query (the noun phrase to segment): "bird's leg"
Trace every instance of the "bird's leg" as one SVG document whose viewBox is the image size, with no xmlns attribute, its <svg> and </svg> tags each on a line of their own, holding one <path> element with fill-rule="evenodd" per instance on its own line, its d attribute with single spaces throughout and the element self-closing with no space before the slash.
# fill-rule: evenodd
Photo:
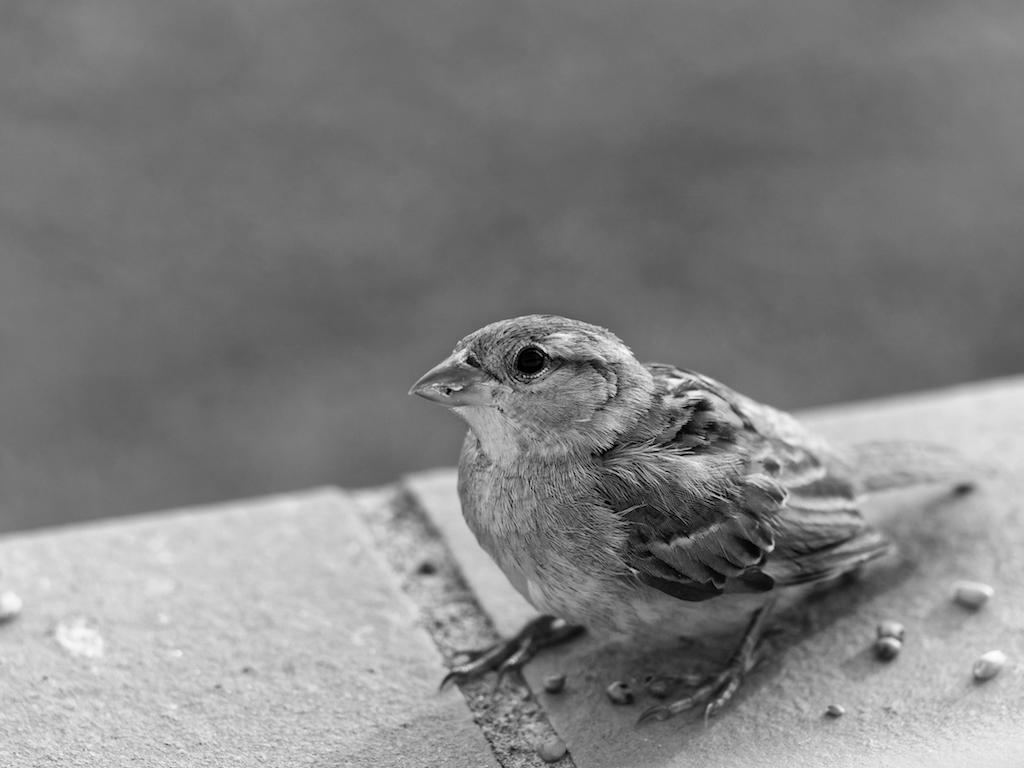
<svg viewBox="0 0 1024 768">
<path fill-rule="evenodd" d="M 720 710 L 733 696 L 739 688 L 745 675 L 761 661 L 759 641 L 762 637 L 765 625 L 775 601 L 773 601 L 758 609 L 751 618 L 740 644 L 725 668 L 687 696 L 667 704 L 650 707 L 641 714 L 638 723 L 651 719 L 663 720 L 702 704 L 706 704 L 704 712 L 706 721 Z"/>
<path fill-rule="evenodd" d="M 542 615 L 530 621 L 511 639 L 500 641 L 490 648 L 477 651 L 464 651 L 459 654 L 469 658 L 465 663 L 453 666 L 441 682 L 441 689 L 452 682 L 460 684 L 478 678 L 491 671 L 498 672 L 497 685 L 506 674 L 516 672 L 542 648 L 571 639 L 583 631 L 583 627 L 570 624 L 563 619 L 547 615 Z"/>
</svg>

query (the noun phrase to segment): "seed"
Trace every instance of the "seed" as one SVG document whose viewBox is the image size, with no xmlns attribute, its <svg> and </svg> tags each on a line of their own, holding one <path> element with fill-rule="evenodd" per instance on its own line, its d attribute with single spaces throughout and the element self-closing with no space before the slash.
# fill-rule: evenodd
<svg viewBox="0 0 1024 768">
<path fill-rule="evenodd" d="M 976 610 L 983 606 L 994 594 L 994 589 L 989 585 L 980 582 L 968 581 L 956 581 L 953 587 L 953 596 L 955 601 L 962 606 Z"/>
<path fill-rule="evenodd" d="M 879 637 L 874 644 L 874 650 L 877 657 L 881 660 L 886 661 L 890 661 L 896 657 L 900 652 L 902 647 L 902 642 L 894 637 Z"/>
<path fill-rule="evenodd" d="M 899 622 L 891 620 L 885 620 L 878 624 L 876 630 L 878 639 L 886 637 L 893 638 L 902 642 L 905 637 L 905 627 Z"/>
<path fill-rule="evenodd" d="M 1006 654 L 998 650 L 993 650 L 984 654 L 975 661 L 972 670 L 975 680 L 979 682 L 989 680 L 998 674 L 1005 664 L 1007 660 Z"/>
<path fill-rule="evenodd" d="M 839 718 L 845 714 L 845 708 L 840 705 L 836 704 L 829 704 L 826 710 L 826 715 L 832 718 Z"/>
<path fill-rule="evenodd" d="M 558 675 L 554 675 L 546 676 L 543 681 L 543 687 L 545 691 L 552 694 L 556 694 L 562 692 L 565 686 L 566 681 L 566 677 L 563 673 Z"/>
<path fill-rule="evenodd" d="M 16 593 L 10 590 L 0 592 L 0 624 L 12 620 L 18 616 L 22 610 L 23 606 L 23 601 Z"/>
<path fill-rule="evenodd" d="M 539 757 L 545 762 L 550 763 L 557 762 L 566 754 L 567 750 L 565 743 L 558 736 L 553 736 L 538 745 L 536 750 Z"/>
<path fill-rule="evenodd" d="M 625 705 L 632 704 L 634 700 L 634 695 L 628 684 L 620 681 L 615 681 L 606 688 L 606 692 L 609 698 L 614 704 L 621 705 Z"/>
</svg>

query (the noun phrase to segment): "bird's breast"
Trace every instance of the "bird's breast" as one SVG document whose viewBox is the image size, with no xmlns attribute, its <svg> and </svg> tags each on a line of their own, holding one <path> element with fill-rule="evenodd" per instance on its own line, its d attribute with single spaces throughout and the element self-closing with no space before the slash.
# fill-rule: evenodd
<svg viewBox="0 0 1024 768">
<path fill-rule="evenodd" d="M 478 540 L 521 594 L 539 610 L 588 626 L 611 622 L 618 602 L 626 598 L 628 570 L 623 558 L 627 535 L 622 521 L 596 493 L 597 481 L 592 469 L 582 464 L 573 465 L 533 463 L 502 467 L 482 461 L 464 463 L 460 467 L 460 495 L 465 519 Z"/>
<path fill-rule="evenodd" d="M 685 602 L 645 585 L 634 576 L 625 559 L 627 533 L 622 519 L 596 493 L 597 479 L 581 467 L 542 466 L 511 471 L 474 459 L 470 451 L 460 465 L 459 491 L 465 520 L 478 539 L 517 590 L 540 612 L 555 615 L 610 638 L 645 638 L 656 640 L 734 632 L 745 624 L 756 605 L 746 596 L 729 596 L 702 602 Z"/>
</svg>

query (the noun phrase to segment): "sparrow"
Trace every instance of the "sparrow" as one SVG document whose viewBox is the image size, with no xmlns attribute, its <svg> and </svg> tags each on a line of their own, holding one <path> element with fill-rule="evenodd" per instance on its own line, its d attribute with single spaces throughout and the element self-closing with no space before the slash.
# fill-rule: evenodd
<svg viewBox="0 0 1024 768">
<path fill-rule="evenodd" d="M 734 634 L 741 639 L 726 667 L 684 698 L 650 708 L 640 717 L 662 719 L 703 704 L 708 718 L 728 702 L 759 657 L 759 640 L 776 602 L 800 599 L 809 585 L 828 584 L 889 552 L 892 544 L 883 532 L 867 524 L 860 511 L 865 495 L 885 489 L 943 481 L 967 490 L 969 481 L 947 448 L 924 444 L 889 442 L 834 447 L 786 413 L 753 400 L 700 373 L 668 365 L 640 362 L 618 337 L 604 328 L 555 315 L 529 315 L 488 324 L 459 341 L 450 355 L 415 382 L 410 392 L 451 409 L 469 425 L 459 460 L 458 493 L 467 525 L 517 590 L 541 613 L 519 633 L 453 667 L 444 682 L 472 679 L 490 671 L 515 672 L 540 648 L 572 637 L 583 629 L 614 639 L 676 638 L 688 634 Z"/>
</svg>

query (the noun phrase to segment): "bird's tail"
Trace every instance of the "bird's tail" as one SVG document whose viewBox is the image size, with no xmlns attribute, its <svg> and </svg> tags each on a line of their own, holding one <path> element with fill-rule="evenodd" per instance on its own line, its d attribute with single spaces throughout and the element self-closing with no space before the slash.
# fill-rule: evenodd
<svg viewBox="0 0 1024 768">
<path fill-rule="evenodd" d="M 954 449 L 945 446 L 921 442 L 899 441 L 879 441 L 856 444 L 845 448 L 844 456 L 861 482 L 864 491 L 874 492 L 926 484 L 945 484 L 956 490 L 965 492 L 972 489 L 983 473 L 982 469 L 969 461 Z"/>
</svg>

